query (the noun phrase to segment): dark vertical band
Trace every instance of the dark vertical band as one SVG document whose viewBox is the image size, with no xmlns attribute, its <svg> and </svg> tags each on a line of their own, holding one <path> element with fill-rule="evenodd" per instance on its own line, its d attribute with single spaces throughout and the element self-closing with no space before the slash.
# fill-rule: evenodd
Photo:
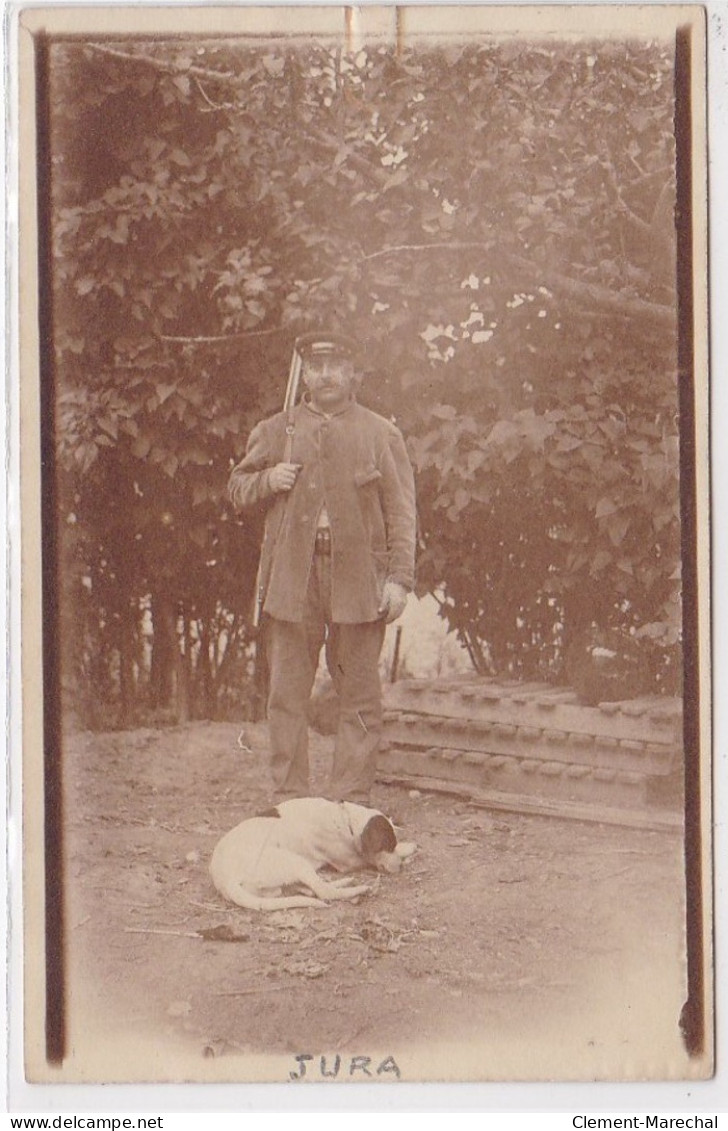
<svg viewBox="0 0 728 1131">
<path fill-rule="evenodd" d="M 65 991 L 61 744 L 61 706 L 58 541 L 58 505 L 55 448 L 55 381 L 52 280 L 50 96 L 50 45 L 47 36 L 41 32 L 35 40 L 36 96 L 39 350 L 40 393 L 42 626 L 43 703 L 44 856 L 45 870 L 45 1001 L 46 1057 L 50 1063 L 59 1063 L 65 1055 Z"/>
<path fill-rule="evenodd" d="M 701 788 L 701 754 L 709 757 L 709 751 L 700 752 L 700 680 L 698 627 L 697 516 L 695 427 L 696 423 L 695 346 L 693 278 L 692 150 L 691 28 L 678 28 L 676 41 L 675 110 L 677 217 L 678 356 L 680 429 L 681 538 L 683 605 L 683 718 L 685 809 L 686 925 L 688 994 L 680 1017 L 685 1045 L 692 1055 L 699 1055 L 705 1047 L 705 994 L 702 851 L 703 822 Z"/>
</svg>

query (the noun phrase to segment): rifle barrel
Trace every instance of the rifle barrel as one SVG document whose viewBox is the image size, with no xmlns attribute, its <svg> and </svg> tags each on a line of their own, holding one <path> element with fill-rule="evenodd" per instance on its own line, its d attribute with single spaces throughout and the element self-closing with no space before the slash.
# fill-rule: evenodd
<svg viewBox="0 0 728 1131">
<path fill-rule="evenodd" d="M 283 408 L 285 412 L 290 412 L 295 405 L 302 366 L 302 358 L 298 351 L 294 348 L 292 356 Z"/>
</svg>

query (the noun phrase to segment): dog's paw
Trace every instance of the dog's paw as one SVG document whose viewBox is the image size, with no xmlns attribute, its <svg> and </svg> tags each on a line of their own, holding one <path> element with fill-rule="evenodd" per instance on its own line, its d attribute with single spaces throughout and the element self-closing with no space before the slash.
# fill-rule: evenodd
<svg viewBox="0 0 728 1131">
<path fill-rule="evenodd" d="M 374 865 L 378 873 L 384 873 L 395 874 L 399 872 L 402 866 L 402 860 L 395 850 L 392 852 L 382 852 L 378 853 L 374 860 Z"/>
<path fill-rule="evenodd" d="M 371 889 L 366 885 L 357 885 L 350 887 L 338 887 L 336 895 L 332 898 L 339 899 L 354 899 L 360 896 L 368 895 Z"/>
</svg>

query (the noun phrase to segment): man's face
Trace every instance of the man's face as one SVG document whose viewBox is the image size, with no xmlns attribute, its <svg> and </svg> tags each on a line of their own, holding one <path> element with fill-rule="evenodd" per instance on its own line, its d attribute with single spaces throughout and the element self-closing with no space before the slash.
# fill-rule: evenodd
<svg viewBox="0 0 728 1131">
<path fill-rule="evenodd" d="M 302 377 L 315 407 L 324 412 L 338 411 L 349 401 L 354 391 L 355 385 L 354 369 L 351 360 L 333 355 L 324 355 L 306 359 L 302 372 Z"/>
</svg>

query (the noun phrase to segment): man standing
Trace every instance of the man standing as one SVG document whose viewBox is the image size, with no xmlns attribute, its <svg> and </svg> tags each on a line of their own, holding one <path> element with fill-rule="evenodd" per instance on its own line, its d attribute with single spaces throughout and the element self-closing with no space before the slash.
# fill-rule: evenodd
<svg viewBox="0 0 728 1131">
<path fill-rule="evenodd" d="M 415 528 L 414 478 L 401 433 L 391 422 L 357 403 L 353 344 L 338 335 L 307 334 L 296 341 L 306 393 L 301 403 L 258 424 L 250 435 L 245 457 L 230 475 L 229 494 L 235 508 L 261 507 L 267 510 L 257 592 L 261 609 L 269 618 L 270 687 L 268 705 L 273 781 L 277 799 L 308 795 L 308 705 L 322 645 L 339 701 L 339 715 L 329 796 L 367 804 L 374 777 L 382 724 L 381 689 L 378 664 L 386 624 L 401 616 L 414 580 Z"/>
</svg>

